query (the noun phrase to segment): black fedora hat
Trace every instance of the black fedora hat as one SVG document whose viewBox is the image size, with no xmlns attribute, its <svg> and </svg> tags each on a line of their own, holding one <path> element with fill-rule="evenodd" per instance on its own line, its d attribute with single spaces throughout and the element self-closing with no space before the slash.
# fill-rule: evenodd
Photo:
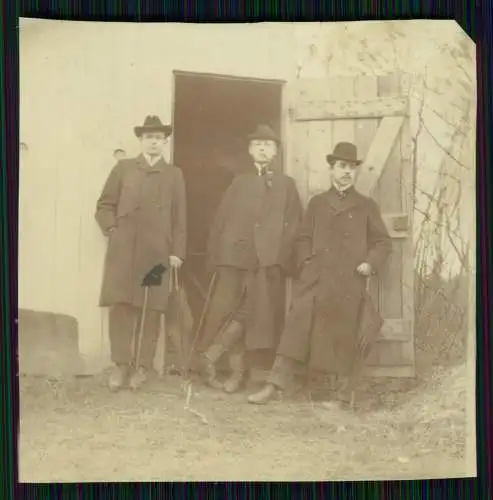
<svg viewBox="0 0 493 500">
<path fill-rule="evenodd" d="M 276 134 L 269 125 L 260 124 L 255 131 L 248 135 L 248 141 L 255 140 L 272 140 L 279 144 L 280 138 Z"/>
<path fill-rule="evenodd" d="M 362 160 L 358 159 L 357 154 L 357 147 L 353 143 L 345 142 L 339 142 L 335 147 L 333 153 L 327 155 L 326 158 L 327 162 L 332 165 L 334 163 L 339 160 L 344 161 L 358 165 L 362 164 Z"/>
<path fill-rule="evenodd" d="M 145 133 L 159 132 L 163 132 L 167 137 L 171 135 L 172 131 L 172 125 L 163 125 L 161 121 L 156 115 L 150 115 L 145 118 L 143 125 L 134 127 L 134 132 L 137 137 L 141 137 Z"/>
</svg>

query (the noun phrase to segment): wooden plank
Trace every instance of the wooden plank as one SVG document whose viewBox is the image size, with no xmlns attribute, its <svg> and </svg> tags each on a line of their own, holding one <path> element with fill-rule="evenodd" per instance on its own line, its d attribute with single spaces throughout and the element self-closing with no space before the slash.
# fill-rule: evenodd
<svg viewBox="0 0 493 500">
<path fill-rule="evenodd" d="M 53 312 L 68 314 L 73 316 L 77 314 L 77 304 L 78 284 L 76 280 L 78 273 L 78 250 L 80 217 L 79 213 L 81 204 L 79 198 L 80 174 L 84 172 L 83 168 L 79 168 L 79 164 L 68 158 L 59 157 L 54 159 L 54 164 L 58 166 L 55 186 L 56 192 L 55 225 L 52 260 L 54 264 L 53 277 L 54 297 Z M 67 141 L 63 141 L 67 146 L 69 152 L 74 150 L 70 145 L 70 141 L 67 137 Z"/>
<path fill-rule="evenodd" d="M 39 151 L 34 144 L 30 150 L 29 161 L 23 161 L 23 170 L 20 174 L 19 183 L 19 221 L 18 250 L 18 307 L 43 312 L 53 312 L 55 292 L 54 287 L 54 262 L 53 258 L 55 238 L 56 190 L 56 163 L 50 153 L 54 153 L 55 149 L 49 148 L 47 152 Z M 53 145 L 58 142 L 54 139 Z"/>
<path fill-rule="evenodd" d="M 403 365 L 401 366 L 368 366 L 364 368 L 363 372 L 365 376 L 370 377 L 377 378 L 381 377 L 402 378 L 411 378 L 415 377 L 415 370 L 414 365 Z"/>
<path fill-rule="evenodd" d="M 298 102 L 293 109 L 292 118 L 298 121 L 312 121 L 342 119 L 366 119 L 386 117 L 405 116 L 408 111 L 408 97 L 388 97 L 386 98 L 377 98 L 365 100 L 360 99 L 346 100 L 314 100 Z"/>
<path fill-rule="evenodd" d="M 332 130 L 334 122 L 329 121 L 319 122 L 308 122 L 310 142 L 305 145 L 307 149 L 306 153 L 308 157 L 308 189 L 310 197 L 325 191 L 330 188 L 331 183 L 329 166 L 326 160 L 326 155 L 333 149 L 332 138 Z"/>
<path fill-rule="evenodd" d="M 392 341 L 385 341 L 377 342 L 372 350 L 369 354 L 366 365 L 369 366 L 392 366 L 413 365 L 414 361 L 413 358 L 406 357 L 404 352 L 401 347 L 407 343 L 402 340 Z"/>
<path fill-rule="evenodd" d="M 293 101 L 291 103 L 293 112 L 298 104 L 304 102 L 321 102 L 334 99 L 331 93 L 332 92 L 331 87 L 333 78 L 303 78 L 296 80 L 292 86 L 293 91 L 292 92 Z M 349 81 L 352 81 L 352 78 L 345 78 Z"/>
<path fill-rule="evenodd" d="M 288 175 L 294 177 L 292 170 L 292 167 L 294 163 L 294 157 L 296 149 L 291 146 L 296 139 L 294 134 L 295 130 L 291 122 L 289 106 L 290 106 L 292 94 L 292 85 L 287 84 L 283 85 L 281 97 L 281 132 L 283 160 L 283 171 Z M 292 298 L 292 287 L 291 280 L 289 277 L 287 280 L 285 296 L 285 318 L 287 317 Z"/>
<path fill-rule="evenodd" d="M 358 157 L 365 158 L 373 142 L 380 122 L 380 118 L 372 118 L 370 119 L 360 119 L 355 122 L 355 140 L 358 150 Z M 377 77 L 372 75 L 360 75 L 355 79 L 354 88 L 356 99 L 365 100 L 375 99 L 378 94 L 378 88 Z M 380 280 L 378 277 L 370 281 L 370 294 L 375 303 L 379 305 L 380 293 L 379 294 Z M 374 191 L 373 194 L 378 204 L 378 192 Z M 387 228 L 390 224 L 386 220 Z"/>
<path fill-rule="evenodd" d="M 382 174 L 404 120 L 404 117 L 384 117 L 381 121 L 372 144 L 365 158 L 357 185 L 359 191 L 370 196 Z"/>
<path fill-rule="evenodd" d="M 109 360 L 107 333 L 107 310 L 98 306 L 107 243 L 107 239 L 103 236 L 94 218 L 96 203 L 105 182 L 113 165 L 107 163 L 99 158 L 94 158 L 94 162 L 84 177 L 87 182 L 80 182 L 80 233 L 79 242 L 78 291 L 77 303 L 78 307 L 79 337 L 80 353 L 107 366 Z"/>
<path fill-rule="evenodd" d="M 409 322 L 412 339 L 401 347 L 405 358 L 412 359 L 413 365 L 415 362 L 414 329 L 414 318 L 415 314 L 414 297 L 414 276 L 415 272 L 414 257 L 414 246 L 412 237 L 414 222 L 414 190 L 413 186 L 414 172 L 412 132 L 411 131 L 409 119 L 406 119 L 401 128 L 400 140 L 401 172 L 401 196 L 403 212 L 408 213 L 408 226 L 410 229 L 408 238 L 401 243 L 402 247 L 402 311 L 403 319 Z M 405 92 L 409 86 L 408 78 L 405 76 L 401 81 L 401 92 Z"/>
<path fill-rule="evenodd" d="M 393 342 L 409 342 L 412 338 L 412 323 L 410 320 L 396 319 L 384 319 L 384 322 L 378 338 L 378 342 L 392 341 Z"/>
<path fill-rule="evenodd" d="M 382 217 L 389 233 L 391 237 L 397 239 L 404 238 L 408 238 L 410 234 L 409 232 L 410 226 L 408 213 L 401 212 L 399 213 L 390 213 L 382 214 Z"/>
<path fill-rule="evenodd" d="M 293 122 L 291 125 L 291 132 L 293 139 L 291 145 L 291 156 L 292 160 L 288 166 L 288 174 L 295 180 L 301 200 L 304 206 L 306 206 L 309 200 L 308 172 L 309 166 L 309 157 L 307 151 L 308 144 L 310 143 L 310 129 L 308 123 L 299 123 Z"/>
<path fill-rule="evenodd" d="M 380 177 L 378 181 L 381 195 L 380 206 L 383 213 L 402 211 L 401 175 L 402 161 L 400 154 L 400 132 L 404 119 L 403 117 L 401 123 L 393 137 L 388 137 L 387 149 L 390 149 L 386 159 L 383 163 Z M 381 313 L 384 318 L 402 318 L 402 240 L 394 239 L 392 252 L 380 275 L 381 279 Z M 378 78 L 378 89 L 379 95 L 386 96 L 400 93 L 400 82 L 398 74 Z"/>
<path fill-rule="evenodd" d="M 351 142 L 355 141 L 355 120 L 334 120 L 332 130 L 332 144 L 335 149 L 337 143 L 346 141 Z M 331 92 L 334 99 L 343 101 L 346 100 L 353 99 L 355 91 L 354 86 L 354 79 L 340 78 L 331 78 Z"/>
<path fill-rule="evenodd" d="M 330 185 L 330 176 L 325 157 L 332 147 L 331 140 L 332 122 L 328 121 L 318 122 L 294 123 L 291 129 L 296 151 L 296 155 L 303 165 L 304 177 L 300 185 L 306 183 L 306 198 L 308 199 L 314 195 L 327 190 Z M 293 104 L 297 103 L 300 98 L 300 92 L 306 92 L 306 96 L 319 96 L 323 94 L 326 99 L 331 97 L 330 79 L 304 79 L 299 80 L 289 87 L 288 99 L 293 99 Z M 301 173 L 296 175 L 301 181 L 302 175 Z M 299 134 L 300 129 L 305 133 Z"/>
</svg>

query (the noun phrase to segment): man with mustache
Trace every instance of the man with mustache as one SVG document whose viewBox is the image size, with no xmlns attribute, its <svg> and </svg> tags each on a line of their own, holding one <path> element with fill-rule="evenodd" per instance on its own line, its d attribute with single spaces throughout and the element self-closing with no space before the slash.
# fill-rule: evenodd
<svg viewBox="0 0 493 500">
<path fill-rule="evenodd" d="M 218 209 L 210 233 L 208 251 L 210 267 L 215 272 L 216 282 L 209 308 L 206 312 L 201 342 L 203 372 L 209 385 L 231 393 L 240 389 L 246 371 L 245 352 L 265 353 L 274 352 L 282 325 L 283 281 L 289 272 L 294 238 L 301 220 L 302 208 L 294 179 L 282 173 L 281 163 L 276 160 L 280 146 L 279 139 L 270 127 L 261 124 L 254 133 L 249 136 L 249 151 L 252 161 L 248 170 L 238 175 L 227 190 Z M 232 375 L 221 385 L 216 376 L 216 362 L 227 352 Z"/>
<path fill-rule="evenodd" d="M 144 291 L 141 285 L 143 278 L 154 266 L 161 264 L 167 268 L 180 268 L 186 254 L 186 208 L 185 187 L 182 170 L 166 162 L 162 155 L 164 146 L 172 132 L 172 125 L 163 125 L 157 116 L 147 116 L 143 125 L 134 128 L 135 135 L 139 138 L 142 152 L 138 157 L 130 159 L 120 159 L 109 175 L 97 204 L 95 217 L 108 242 L 100 300 L 100 306 L 109 307 L 109 335 L 112 361 L 116 364 L 107 381 L 111 390 L 117 390 L 128 380 L 130 387 L 137 389 L 146 381 L 148 372 L 152 369 L 161 315 L 166 312 L 170 282 L 166 278 L 161 285 L 150 288 L 141 346 L 140 366 L 133 367 L 132 342 L 139 317 L 142 313 Z"/>
<path fill-rule="evenodd" d="M 350 143 L 343 142 L 336 145 L 334 152 L 326 157 L 330 170 L 332 185 L 328 191 L 313 197 L 310 201 L 297 239 L 296 248 L 300 269 L 300 278 L 294 288 L 292 308 L 277 350 L 277 356 L 266 385 L 259 391 L 251 395 L 248 400 L 251 404 L 263 404 L 276 396 L 279 390 L 286 390 L 294 387 L 295 376 L 306 364 L 312 372 L 328 372 L 338 374 L 341 382 L 337 396 L 337 404 L 351 403 L 357 368 L 358 336 L 362 329 L 380 329 L 381 319 L 376 310 L 366 313 L 369 302 L 366 293 L 366 280 L 381 268 L 391 251 L 391 241 L 377 205 L 374 200 L 357 192 L 354 187 L 362 161 L 358 159 L 356 146 Z M 365 325 L 361 312 L 365 311 Z"/>
</svg>

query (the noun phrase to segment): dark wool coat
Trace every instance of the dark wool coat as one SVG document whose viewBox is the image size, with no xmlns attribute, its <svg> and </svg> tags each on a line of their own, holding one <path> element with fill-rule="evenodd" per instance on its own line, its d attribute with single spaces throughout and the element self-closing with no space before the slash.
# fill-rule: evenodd
<svg viewBox="0 0 493 500">
<path fill-rule="evenodd" d="M 370 264 L 375 274 L 382 266 L 392 250 L 392 243 L 376 202 L 351 188 L 341 200 L 335 189 L 330 190 L 314 197 L 310 200 L 296 244 L 298 260 L 301 267 L 300 279 L 295 283 L 291 310 L 278 349 L 278 354 L 307 363 L 313 370 L 340 371 L 337 366 L 345 363 L 340 354 L 347 349 L 343 344 L 353 343 L 359 328 L 365 326 L 359 324 L 362 303 L 366 293 L 366 278 L 357 273 L 356 268 L 363 262 Z"/>
<path fill-rule="evenodd" d="M 163 158 L 153 167 L 149 166 L 144 157 L 141 155 L 134 159 L 121 160 L 112 170 L 107 180 L 97 203 L 95 218 L 105 235 L 110 228 L 115 228 L 109 235 L 100 300 L 100 306 L 109 306 L 116 303 L 123 303 L 142 307 L 144 291 L 141 286 L 142 278 L 155 265 L 161 263 L 169 269 L 169 256 L 174 255 L 184 260 L 186 253 L 186 201 L 185 186 L 181 170 L 166 163 Z M 150 288 L 147 306 L 151 309 L 164 312 L 166 310 L 169 288 L 169 274 L 165 273 L 162 286 Z"/>
<path fill-rule="evenodd" d="M 283 307 L 284 295 L 278 292 L 282 289 L 285 277 L 294 268 L 293 245 L 302 218 L 302 207 L 294 179 L 279 172 L 272 176 L 272 185 L 268 188 L 265 176 L 258 176 L 256 170 L 252 169 L 236 177 L 225 194 L 217 212 L 210 234 L 208 249 L 208 256 L 211 268 L 237 269 L 237 278 L 232 279 L 231 272 L 217 274 L 218 280 L 205 321 L 201 343 L 203 348 L 207 347 L 217 335 L 218 330 L 238 307 L 242 294 L 248 299 L 241 308 L 243 316 L 247 315 L 246 345 L 249 350 L 275 348 L 282 327 L 279 323 L 279 308 Z M 228 283 L 222 278 L 228 275 Z"/>
<path fill-rule="evenodd" d="M 210 232 L 208 248 L 208 256 L 211 266 L 230 266 L 242 269 L 253 269 L 257 267 L 280 266 L 288 273 L 292 268 L 293 244 L 299 225 L 302 213 L 302 207 L 294 180 L 290 177 L 281 173 L 275 173 L 272 178 L 272 186 L 267 188 L 265 176 L 258 176 L 256 169 L 252 168 L 236 177 L 226 192 L 218 209 Z"/>
</svg>

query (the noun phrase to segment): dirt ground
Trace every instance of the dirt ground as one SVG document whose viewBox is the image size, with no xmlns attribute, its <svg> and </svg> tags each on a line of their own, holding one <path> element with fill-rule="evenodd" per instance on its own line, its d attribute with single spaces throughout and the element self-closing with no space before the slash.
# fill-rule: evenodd
<svg viewBox="0 0 493 500">
<path fill-rule="evenodd" d="M 20 379 L 21 413 L 19 449 L 20 480 L 24 482 L 238 480 L 320 480 L 454 477 L 466 475 L 465 451 L 466 429 L 466 378 L 464 365 L 453 368 L 438 368 L 425 380 L 401 381 L 397 380 L 367 381 L 362 389 L 363 399 L 360 407 L 354 414 L 322 408 L 307 391 L 289 400 L 275 402 L 263 407 L 245 404 L 246 391 L 231 397 L 194 382 L 190 409 L 185 408 L 186 398 L 181 390 L 179 377 L 156 378 L 143 392 L 134 393 L 127 390 L 114 394 L 108 393 L 103 377 L 52 381 L 45 379 L 24 377 Z"/>
</svg>

